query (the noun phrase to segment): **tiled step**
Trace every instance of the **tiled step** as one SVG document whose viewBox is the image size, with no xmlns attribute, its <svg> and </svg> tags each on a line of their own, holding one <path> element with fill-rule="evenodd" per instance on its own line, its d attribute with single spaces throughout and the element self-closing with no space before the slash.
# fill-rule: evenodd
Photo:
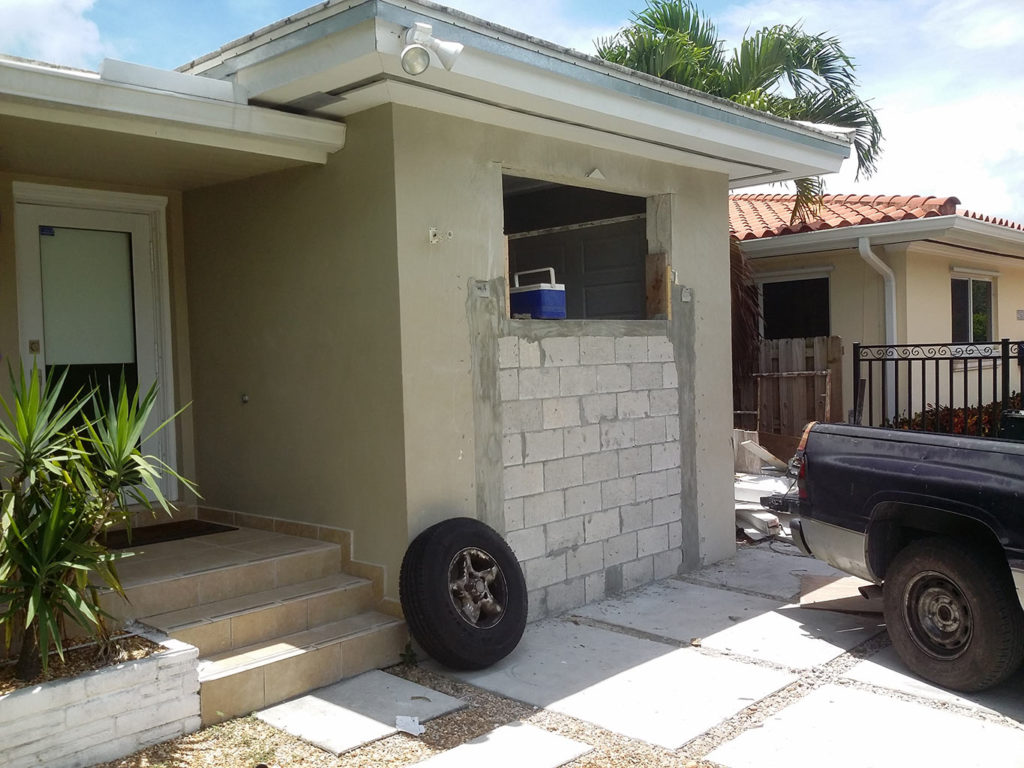
<svg viewBox="0 0 1024 768">
<path fill-rule="evenodd" d="M 319 625 L 303 631 L 212 655 L 200 661 L 202 724 L 209 725 L 271 705 L 308 691 L 366 671 L 396 663 L 408 639 L 404 622 L 382 613 L 367 611 L 356 615 Z"/>
<path fill-rule="evenodd" d="M 361 613 L 371 608 L 373 601 L 371 581 L 340 573 L 318 579 L 284 586 L 183 609 L 140 618 L 141 622 L 162 630 L 172 637 L 196 646 L 204 657 L 284 635 L 292 634 Z"/>
<path fill-rule="evenodd" d="M 170 542 L 139 548 L 137 556 L 128 558 L 117 564 L 128 603 L 112 592 L 104 597 L 103 606 L 119 619 L 129 619 L 173 612 L 322 578 L 338 573 L 340 569 L 340 549 L 337 544 L 247 529 L 189 539 L 187 551 L 180 542 Z"/>
</svg>

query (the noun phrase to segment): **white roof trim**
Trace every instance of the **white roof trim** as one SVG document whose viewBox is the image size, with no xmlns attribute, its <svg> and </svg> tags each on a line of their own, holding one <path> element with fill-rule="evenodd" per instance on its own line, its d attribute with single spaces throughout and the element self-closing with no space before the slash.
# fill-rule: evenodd
<svg viewBox="0 0 1024 768">
<path fill-rule="evenodd" d="M 815 231 L 765 237 L 753 240 L 740 241 L 739 246 L 749 258 L 762 258 L 781 255 L 838 250 L 857 249 L 859 239 L 868 238 L 873 246 L 924 240 L 934 240 L 958 234 L 971 234 L 1002 242 L 1017 249 L 1024 248 L 1024 232 L 993 223 L 972 219 L 962 215 L 956 214 L 917 219 L 848 226 Z"/>
<path fill-rule="evenodd" d="M 325 163 L 328 155 L 344 146 L 345 126 L 341 123 L 283 113 L 279 111 L 144 86 L 105 81 L 97 74 L 52 68 L 0 58 L 0 114 L 31 119 L 235 150 L 319 164 Z"/>
</svg>

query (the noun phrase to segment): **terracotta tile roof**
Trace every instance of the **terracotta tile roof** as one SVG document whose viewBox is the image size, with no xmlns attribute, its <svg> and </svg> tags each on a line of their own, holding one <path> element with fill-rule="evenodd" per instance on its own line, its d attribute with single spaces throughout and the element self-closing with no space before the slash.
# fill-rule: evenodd
<svg viewBox="0 0 1024 768">
<path fill-rule="evenodd" d="M 817 217 L 805 222 L 789 223 L 796 196 L 783 194 L 739 194 L 730 196 L 730 234 L 742 241 L 791 234 L 867 224 L 916 219 L 955 214 L 1023 231 L 1022 225 L 1003 219 L 994 218 L 956 208 L 960 202 L 956 197 L 866 195 L 826 195 Z"/>
</svg>

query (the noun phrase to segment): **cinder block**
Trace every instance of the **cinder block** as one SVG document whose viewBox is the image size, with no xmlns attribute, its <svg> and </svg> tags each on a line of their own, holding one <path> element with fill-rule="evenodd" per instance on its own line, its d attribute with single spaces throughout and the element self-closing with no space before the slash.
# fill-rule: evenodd
<svg viewBox="0 0 1024 768">
<path fill-rule="evenodd" d="M 653 571 L 653 557 L 645 557 L 631 562 L 623 563 L 622 567 L 623 579 L 623 590 L 629 590 L 642 586 L 649 583 L 654 580 Z"/>
<path fill-rule="evenodd" d="M 498 340 L 498 352 L 499 368 L 517 368 L 519 365 L 519 337 L 500 337 Z"/>
<path fill-rule="evenodd" d="M 583 456 L 584 483 L 589 483 L 618 477 L 618 453 L 614 450 L 609 450 L 596 454 Z"/>
<path fill-rule="evenodd" d="M 560 372 L 558 368 L 532 368 L 519 370 L 519 398 L 523 400 L 558 397 L 560 388 Z"/>
<path fill-rule="evenodd" d="M 601 446 L 602 450 L 626 448 L 636 446 L 634 421 L 608 421 L 600 424 L 601 440 Z"/>
<path fill-rule="evenodd" d="M 503 466 L 523 464 L 523 440 L 522 433 L 516 433 L 504 435 L 502 442 Z"/>
<path fill-rule="evenodd" d="M 543 418 L 542 401 L 534 400 L 530 401 L 515 401 L 502 403 L 502 420 L 503 434 L 509 434 L 513 433 L 539 430 L 543 428 Z"/>
<path fill-rule="evenodd" d="M 654 579 L 664 579 L 678 574 L 682 564 L 682 552 L 678 549 L 671 549 L 657 553 L 653 555 L 654 575 Z"/>
<path fill-rule="evenodd" d="M 563 489 L 583 484 L 582 463 L 582 457 L 576 456 L 568 458 L 558 459 L 544 462 L 544 490 L 548 491 Z"/>
<path fill-rule="evenodd" d="M 544 490 L 543 483 L 543 464 L 532 464 L 530 465 L 505 467 L 503 475 L 504 495 L 506 499 L 540 493 Z"/>
<path fill-rule="evenodd" d="M 643 557 L 669 550 L 668 529 L 667 525 L 662 525 L 639 530 L 637 533 L 638 557 Z"/>
<path fill-rule="evenodd" d="M 564 396 L 581 395 L 589 395 L 597 392 L 596 366 L 576 366 L 558 369 L 560 373 L 560 394 Z"/>
<path fill-rule="evenodd" d="M 674 360 L 674 348 L 670 339 L 662 336 L 651 336 L 647 338 L 648 344 L 648 359 L 653 362 L 665 362 Z"/>
<path fill-rule="evenodd" d="M 616 595 L 621 593 L 623 589 L 622 584 L 622 564 L 607 567 L 604 574 L 605 578 L 605 591 L 608 596 Z"/>
<path fill-rule="evenodd" d="M 519 370 L 515 368 L 499 370 L 499 393 L 500 399 L 504 402 L 514 401 L 519 399 Z"/>
<path fill-rule="evenodd" d="M 126 736 L 157 727 L 167 722 L 198 715 L 199 711 L 199 702 L 185 698 L 176 700 L 165 701 L 140 709 L 136 709 L 116 717 L 114 723 L 117 736 Z"/>
<path fill-rule="evenodd" d="M 615 354 L 617 363 L 624 363 L 647 362 L 648 346 L 647 341 L 647 337 L 617 337 L 615 340 Z"/>
<path fill-rule="evenodd" d="M 656 470 L 674 469 L 680 467 L 680 447 L 678 442 L 674 441 L 660 444 L 651 445 L 652 458 L 651 469 Z"/>
<path fill-rule="evenodd" d="M 673 522 L 668 524 L 669 543 L 669 547 L 674 549 L 682 546 L 682 524 L 680 520 L 679 522 Z"/>
<path fill-rule="evenodd" d="M 585 336 L 580 339 L 580 360 L 582 364 L 606 364 L 615 362 L 614 337 L 603 337 Z"/>
<path fill-rule="evenodd" d="M 630 391 L 617 394 L 617 414 L 619 419 L 642 419 L 650 415 L 650 402 L 649 393 L 646 391 Z"/>
<path fill-rule="evenodd" d="M 547 492 L 524 498 L 524 526 L 530 528 L 564 518 L 564 494 L 560 491 L 554 492 Z"/>
<path fill-rule="evenodd" d="M 566 557 L 564 552 L 556 555 L 537 558 L 524 563 L 524 571 L 528 589 L 535 589 L 566 581 Z"/>
<path fill-rule="evenodd" d="M 522 562 L 546 555 L 544 527 L 533 527 L 510 532 L 504 537 L 519 561 Z"/>
<path fill-rule="evenodd" d="M 585 539 L 587 543 L 604 541 L 620 534 L 621 530 L 619 509 L 615 508 L 592 513 L 586 516 L 584 520 L 585 528 Z"/>
<path fill-rule="evenodd" d="M 680 437 L 680 422 L 678 416 L 673 417 L 666 417 L 666 441 L 679 441 Z"/>
<path fill-rule="evenodd" d="M 588 574 L 585 578 L 585 592 L 587 604 L 605 599 L 606 595 L 606 575 L 602 572 L 592 574 Z"/>
<path fill-rule="evenodd" d="M 679 410 L 678 403 L 678 389 L 658 389 L 650 392 L 650 411 L 652 416 L 674 415 L 678 414 Z"/>
<path fill-rule="evenodd" d="M 681 470 L 677 469 L 673 470 L 666 470 L 666 491 L 669 495 L 681 493 Z"/>
<path fill-rule="evenodd" d="M 653 499 L 653 524 L 658 525 L 681 520 L 681 497 L 677 494 Z"/>
<path fill-rule="evenodd" d="M 613 393 L 583 396 L 581 400 L 584 424 L 597 424 L 605 420 L 617 418 L 617 396 Z"/>
<path fill-rule="evenodd" d="M 631 381 L 629 365 L 611 364 L 597 366 L 596 371 L 597 393 L 625 392 L 630 390 Z"/>
<path fill-rule="evenodd" d="M 528 591 L 528 621 L 535 621 L 547 617 L 546 598 L 546 590 L 542 588 Z"/>
<path fill-rule="evenodd" d="M 652 505 L 650 501 L 646 501 L 638 504 L 622 506 L 620 509 L 621 530 L 625 532 L 648 528 L 652 525 L 653 515 Z"/>
<path fill-rule="evenodd" d="M 633 504 L 636 500 L 635 483 L 633 477 L 626 477 L 602 482 L 602 504 L 603 508 L 608 509 L 628 504 Z"/>
<path fill-rule="evenodd" d="M 639 446 L 635 447 L 622 449 L 617 452 L 618 458 L 618 471 L 620 476 L 629 476 L 651 471 L 651 464 L 652 458 L 650 446 Z"/>
<path fill-rule="evenodd" d="M 630 365 L 631 373 L 631 388 L 634 390 L 642 390 L 661 389 L 663 385 L 663 364 L 657 363 L 635 363 Z"/>
<path fill-rule="evenodd" d="M 583 544 L 584 540 L 584 526 L 582 517 L 575 517 L 549 523 L 544 527 L 546 546 L 546 554 L 551 555 L 563 550 Z"/>
<path fill-rule="evenodd" d="M 666 388 L 678 388 L 678 371 L 675 362 L 670 363 L 665 363 L 663 370 L 663 386 Z"/>
<path fill-rule="evenodd" d="M 565 517 L 570 518 L 576 516 L 580 516 L 601 510 L 602 506 L 601 486 L 599 482 L 595 482 L 565 489 Z"/>
<path fill-rule="evenodd" d="M 520 529 L 524 526 L 524 505 L 523 498 L 505 499 L 503 507 L 503 512 L 506 531 L 510 531 Z"/>
<path fill-rule="evenodd" d="M 578 546 L 566 553 L 567 578 L 573 578 L 580 575 L 602 571 L 604 567 L 604 546 L 602 540 Z"/>
<path fill-rule="evenodd" d="M 660 471 L 636 476 L 636 495 L 637 501 L 643 501 L 651 499 L 663 497 L 669 495 L 667 488 L 667 471 Z"/>
<path fill-rule="evenodd" d="M 559 429 L 525 433 L 525 446 L 524 463 L 532 463 L 560 458 L 564 455 L 563 448 L 563 432 Z"/>
<path fill-rule="evenodd" d="M 666 417 L 651 417 L 653 418 L 638 419 L 633 422 L 636 445 L 659 443 L 667 441 L 666 432 Z"/>
<path fill-rule="evenodd" d="M 84 678 L 86 695 L 90 698 L 100 695 L 130 689 L 135 689 L 139 686 L 152 684 L 157 681 L 159 669 L 157 664 L 152 658 L 135 661 L 131 661 L 103 669 L 101 674 L 97 672 L 87 674 Z"/>
<path fill-rule="evenodd" d="M 0 730 L 6 723 L 15 722 L 20 729 L 28 719 L 39 713 L 46 713 L 42 722 L 46 722 L 45 717 L 51 717 L 49 712 L 59 706 L 63 706 L 65 702 L 72 704 L 86 700 L 87 696 L 84 679 L 80 677 L 50 683 L 41 687 L 22 688 L 0 697 Z"/>
<path fill-rule="evenodd" d="M 567 397 L 542 400 L 542 429 L 580 426 L 580 401 L 578 397 Z"/>
<path fill-rule="evenodd" d="M 597 424 L 586 426 L 566 428 L 564 434 L 564 453 L 566 457 L 594 453 L 600 450 L 600 430 Z"/>
<path fill-rule="evenodd" d="M 546 599 L 549 616 L 555 616 L 584 605 L 586 601 L 585 592 L 585 581 L 582 577 L 548 587 Z"/>
<path fill-rule="evenodd" d="M 541 363 L 540 343 L 521 338 L 519 340 L 519 368 L 526 368 L 539 367 Z"/>
<path fill-rule="evenodd" d="M 609 539 L 605 542 L 605 562 L 606 566 L 613 566 L 637 559 L 637 536 L 635 532 L 629 532 L 613 538 Z"/>
<path fill-rule="evenodd" d="M 580 361 L 579 337 L 549 337 L 541 340 L 542 360 L 544 366 L 570 366 L 579 365 Z"/>
</svg>

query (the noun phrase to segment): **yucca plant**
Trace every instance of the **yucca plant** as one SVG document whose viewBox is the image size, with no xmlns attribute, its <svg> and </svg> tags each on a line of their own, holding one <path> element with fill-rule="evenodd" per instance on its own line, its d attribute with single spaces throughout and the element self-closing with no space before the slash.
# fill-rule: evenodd
<svg viewBox="0 0 1024 768">
<path fill-rule="evenodd" d="M 143 432 L 156 400 L 154 387 L 140 401 L 137 393 L 130 394 L 122 376 L 118 392 L 80 391 L 62 401 L 60 395 L 66 375 L 42 377 L 34 363 L 31 372 L 11 373 L 12 401 L 0 400 L 7 422 L 0 421 L 0 467 L 8 477 L 0 490 L 0 616 L 5 650 L 18 652 L 15 676 L 26 681 L 47 670 L 49 655 L 54 649 L 63 660 L 63 625 L 69 619 L 97 641 L 102 652 L 109 651 L 109 634 L 96 585 L 106 586 L 123 595 L 115 561 L 129 554 L 109 552 L 102 542 L 102 534 L 115 524 L 130 524 L 130 504 L 170 509 L 157 481 L 162 473 L 170 474 L 192 487 L 158 459 L 142 453 Z"/>
</svg>

